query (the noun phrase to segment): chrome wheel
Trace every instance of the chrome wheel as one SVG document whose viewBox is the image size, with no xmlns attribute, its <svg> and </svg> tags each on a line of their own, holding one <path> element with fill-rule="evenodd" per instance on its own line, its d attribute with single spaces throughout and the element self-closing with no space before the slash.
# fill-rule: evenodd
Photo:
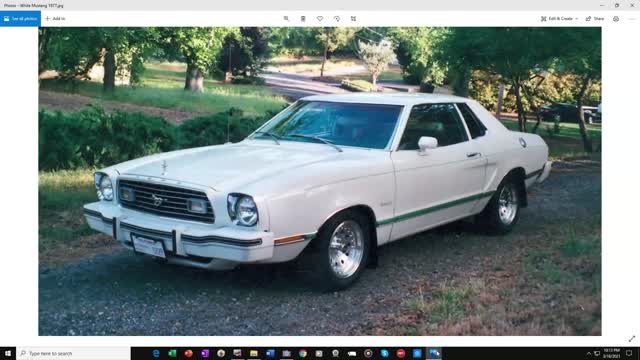
<svg viewBox="0 0 640 360">
<path fill-rule="evenodd" d="M 510 225 L 513 221 L 517 213 L 518 209 L 518 202 L 517 193 L 514 185 L 510 183 L 506 183 L 499 194 L 498 203 L 499 220 L 505 225 Z"/>
<path fill-rule="evenodd" d="M 346 220 L 338 225 L 333 232 L 330 239 L 329 248 L 329 259 L 332 270 L 337 277 L 343 278 L 347 278 L 356 273 L 362 261 L 364 253 L 364 234 L 361 226 L 356 221 L 350 220 Z"/>
</svg>

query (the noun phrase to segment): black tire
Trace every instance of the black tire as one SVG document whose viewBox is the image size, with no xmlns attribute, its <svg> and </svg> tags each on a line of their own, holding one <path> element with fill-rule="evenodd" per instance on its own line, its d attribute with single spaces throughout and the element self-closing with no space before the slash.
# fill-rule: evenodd
<svg viewBox="0 0 640 360">
<path fill-rule="evenodd" d="M 344 289 L 352 285 L 360 276 L 366 267 L 369 259 L 371 240 L 371 226 L 368 217 L 357 211 L 347 210 L 335 215 L 326 222 L 320 230 L 317 237 L 314 241 L 313 250 L 310 257 L 313 262 L 314 274 L 316 278 L 319 288 L 324 291 L 335 291 Z M 332 237 L 337 228 L 345 223 L 353 225 L 355 223 L 360 227 L 362 235 L 362 253 L 357 267 L 353 273 L 347 276 L 339 276 L 333 269 L 330 254 L 330 246 Z"/>
<path fill-rule="evenodd" d="M 519 219 L 522 201 L 520 188 L 522 185 L 515 176 L 509 176 L 503 180 L 482 212 L 478 215 L 479 224 L 483 230 L 492 235 L 503 235 L 509 233 L 513 228 Z M 505 207 L 501 207 L 501 195 L 505 191 L 509 193 L 511 198 L 515 199 L 515 214 L 508 216 L 501 216 L 501 212 L 505 211 Z M 511 219 L 508 221 L 504 218 Z"/>
</svg>

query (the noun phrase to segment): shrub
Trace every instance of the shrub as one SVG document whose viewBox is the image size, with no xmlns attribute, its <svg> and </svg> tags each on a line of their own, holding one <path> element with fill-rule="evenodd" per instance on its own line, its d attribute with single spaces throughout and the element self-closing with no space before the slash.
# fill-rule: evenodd
<svg viewBox="0 0 640 360">
<path fill-rule="evenodd" d="M 343 80 L 341 83 L 341 87 L 347 90 L 357 92 L 373 92 L 378 91 L 378 87 L 369 82 L 365 80 Z"/>
<path fill-rule="evenodd" d="M 263 78 L 255 76 L 234 76 L 231 81 L 234 84 L 238 84 L 259 85 L 263 85 L 265 84 L 265 80 Z"/>
<path fill-rule="evenodd" d="M 264 123 L 267 119 L 260 117 L 246 117 L 241 110 L 233 108 L 227 111 L 211 115 L 196 117 L 182 124 L 178 130 L 178 146 L 181 148 L 187 148 L 219 144 L 223 144 L 227 142 L 235 142 L 240 141 L 257 128 Z"/>
<path fill-rule="evenodd" d="M 214 68 L 212 72 L 224 73 L 230 69 L 234 77 L 234 83 L 245 84 L 259 83 L 261 78 L 257 76 L 263 69 L 270 51 L 267 40 L 270 36 L 271 30 L 268 28 L 246 27 L 241 27 L 238 32 L 232 32 L 225 36 L 223 50 L 218 55 L 212 66 Z"/>
<path fill-rule="evenodd" d="M 39 116 L 39 168 L 42 170 L 65 169 L 70 169 L 80 167 L 85 165 L 80 156 L 78 156 L 81 145 L 77 140 L 82 132 L 80 124 L 69 116 L 60 112 L 53 113 L 40 111 Z"/>
<path fill-rule="evenodd" d="M 40 111 L 39 118 L 39 164 L 40 170 L 74 169 L 80 167 L 101 167 L 158 152 L 173 150 L 176 146 L 176 139 L 175 128 L 160 117 L 151 116 L 141 113 L 133 113 L 118 111 L 107 113 L 100 107 L 92 106 L 79 112 L 71 113 Z"/>
<path fill-rule="evenodd" d="M 395 51 L 398 62 L 402 68 L 403 78 L 408 84 L 418 85 L 425 81 L 435 84 L 440 85 L 444 82 L 447 70 L 445 65 L 439 58 L 438 50 L 441 46 L 441 43 L 449 30 L 445 28 L 408 27 L 393 28 L 388 35 L 392 38 L 395 45 Z"/>
<path fill-rule="evenodd" d="M 40 171 L 85 168 L 98 168 L 156 153 L 178 149 L 220 144 L 240 141 L 273 116 L 276 112 L 268 112 L 258 117 L 247 117 L 240 109 L 232 108 L 227 111 L 211 115 L 197 117 L 188 121 L 177 127 L 170 124 L 160 117 L 150 116 L 143 113 L 132 113 L 117 111 L 108 114 L 100 107 L 92 106 L 84 110 L 74 113 L 39 111 L 39 165 Z"/>
<path fill-rule="evenodd" d="M 534 89 L 534 96 L 538 106 L 554 102 L 575 103 L 575 95 L 578 90 L 577 87 L 580 83 L 575 75 L 564 75 L 562 76 L 551 74 L 541 83 L 539 78 L 535 78 L 526 82 L 527 88 Z M 478 101 L 485 107 L 491 111 L 495 111 L 497 102 L 498 91 L 500 80 L 496 75 L 489 74 L 483 71 L 476 70 L 471 72 L 471 80 L 469 84 L 469 97 Z M 588 87 L 585 97 L 585 104 L 592 105 L 597 105 L 600 100 L 600 82 L 595 81 Z M 516 112 L 515 96 L 510 89 L 511 88 L 507 83 L 502 112 Z M 524 96 L 522 100 L 525 111 L 532 111 L 532 107 L 527 98 Z"/>
<path fill-rule="evenodd" d="M 435 85 L 429 82 L 423 82 L 420 84 L 419 91 L 419 92 L 424 93 L 434 93 L 435 89 Z"/>
</svg>

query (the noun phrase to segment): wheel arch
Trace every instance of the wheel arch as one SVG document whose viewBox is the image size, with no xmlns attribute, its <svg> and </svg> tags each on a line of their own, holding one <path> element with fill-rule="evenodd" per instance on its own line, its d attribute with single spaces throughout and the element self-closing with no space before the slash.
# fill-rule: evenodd
<svg viewBox="0 0 640 360">
<path fill-rule="evenodd" d="M 517 189 L 519 197 L 522 200 L 521 207 L 527 207 L 528 204 L 526 188 L 525 182 L 526 178 L 526 170 L 522 167 L 517 167 L 510 170 L 504 177 L 502 181 L 504 182 L 507 179 L 514 179 L 517 185 Z"/>
<path fill-rule="evenodd" d="M 339 214 L 349 211 L 355 211 L 365 216 L 369 223 L 369 235 L 372 243 L 370 244 L 369 251 L 368 262 L 367 267 L 377 267 L 378 254 L 377 223 L 375 213 L 370 206 L 362 204 L 358 204 L 356 205 L 351 205 L 341 209 L 328 216 L 318 230 L 318 234 L 328 221 Z"/>
</svg>

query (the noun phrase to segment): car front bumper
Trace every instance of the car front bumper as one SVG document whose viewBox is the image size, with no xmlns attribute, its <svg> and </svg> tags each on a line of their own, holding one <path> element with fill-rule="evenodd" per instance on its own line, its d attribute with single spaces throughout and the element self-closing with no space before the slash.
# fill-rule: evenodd
<svg viewBox="0 0 640 360">
<path fill-rule="evenodd" d="M 84 215 L 89 226 L 95 230 L 111 236 L 126 247 L 133 250 L 132 235 L 158 240 L 163 244 L 167 262 L 201 268 L 215 270 L 230 269 L 241 263 L 252 263 L 268 261 L 274 256 L 274 238 L 272 233 L 262 231 L 243 229 L 228 226 L 216 227 L 212 225 L 164 218 L 131 210 L 125 209 L 113 204 L 102 202 L 94 202 L 84 206 Z"/>
<path fill-rule="evenodd" d="M 536 181 L 537 183 L 541 183 L 547 179 L 550 173 L 552 165 L 552 161 L 547 161 L 543 167 L 541 172 Z"/>
</svg>

